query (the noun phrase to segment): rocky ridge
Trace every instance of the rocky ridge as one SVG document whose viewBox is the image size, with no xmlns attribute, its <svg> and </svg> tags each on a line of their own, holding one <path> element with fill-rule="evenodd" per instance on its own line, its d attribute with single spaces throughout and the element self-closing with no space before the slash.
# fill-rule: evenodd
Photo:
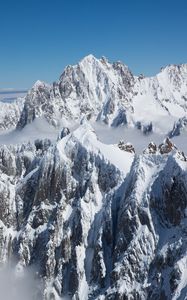
<svg viewBox="0 0 187 300">
<path fill-rule="evenodd" d="M 118 149 L 117 145 L 112 146 L 121 163 L 125 161 L 124 166 L 129 165 L 125 170 L 122 164 L 118 167 L 113 164 L 114 160 L 110 144 L 106 148 L 102 146 L 90 125 L 84 122 L 78 129 L 70 133 L 66 128 L 62 130 L 62 139 L 58 136 L 58 141 L 54 144 L 47 140 L 37 140 L 34 144 L 30 143 L 16 146 L 0 146 L 0 198 L 1 204 L 0 245 L 0 256 L 1 262 L 5 262 L 12 257 L 16 257 L 16 268 L 23 269 L 27 266 L 33 265 L 37 266 L 37 274 L 43 284 L 43 288 L 35 299 L 59 299 L 64 296 L 73 299 L 169 299 L 183 299 L 186 289 L 185 273 L 186 255 L 186 218 L 187 196 L 186 182 L 187 178 L 187 165 L 185 160 L 178 156 L 178 151 L 165 151 L 162 155 L 158 150 L 154 154 L 149 152 L 139 155 Z M 175 148 L 167 139 L 159 149 Z"/>
</svg>

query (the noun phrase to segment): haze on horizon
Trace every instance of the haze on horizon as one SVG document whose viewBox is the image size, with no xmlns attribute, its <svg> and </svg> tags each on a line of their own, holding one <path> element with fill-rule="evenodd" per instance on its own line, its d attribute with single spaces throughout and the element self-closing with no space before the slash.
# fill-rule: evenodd
<svg viewBox="0 0 187 300">
<path fill-rule="evenodd" d="M 143 0 L 118 0 L 114 2 L 105 0 L 101 1 L 97 0 L 91 2 L 84 0 L 78 1 L 74 0 L 70 1 L 65 0 L 43 1 L 32 0 L 27 2 L 23 1 L 6 0 L 1 2 L 0 19 L 0 31 L 2 43 L 0 49 L 0 89 L 26 89 L 31 87 L 35 81 L 39 79 L 48 82 L 52 82 L 58 78 L 66 65 L 77 63 L 85 56 L 91 53 L 98 58 L 104 55 L 111 61 L 122 60 L 136 75 L 143 73 L 147 76 L 156 75 L 162 66 L 173 63 L 178 64 L 187 62 L 187 39 L 186 35 L 187 21 L 187 0 L 159 0 L 155 1 Z"/>
</svg>

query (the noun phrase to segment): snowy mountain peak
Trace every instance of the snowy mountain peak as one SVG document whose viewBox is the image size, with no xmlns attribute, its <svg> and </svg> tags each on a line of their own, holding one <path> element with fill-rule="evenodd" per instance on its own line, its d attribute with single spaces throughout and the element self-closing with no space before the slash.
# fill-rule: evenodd
<svg viewBox="0 0 187 300">
<path fill-rule="evenodd" d="M 97 140 L 97 136 L 95 131 L 91 125 L 85 120 L 84 121 L 73 133 L 73 137 L 74 135 L 80 143 L 81 142 L 83 144 L 85 143 L 85 139 L 89 140 L 93 142 L 95 140 Z"/>
<path fill-rule="evenodd" d="M 84 58 L 76 65 L 66 67 L 59 80 L 51 85 L 48 85 L 38 80 L 25 99 L 25 104 L 23 109 L 18 109 L 20 112 L 19 121 L 14 120 L 14 126 L 20 129 L 30 123 L 36 118 L 44 118 L 51 124 L 57 127 L 63 122 L 73 121 L 79 123 L 82 118 L 85 117 L 94 121 L 100 121 L 110 126 L 116 127 L 122 125 L 136 128 L 147 134 L 153 132 L 168 134 L 172 129 L 175 123 L 186 115 L 187 109 L 187 65 L 170 65 L 163 69 L 156 77 L 144 78 L 143 76 L 135 77 L 127 66 L 119 61 L 111 63 L 105 58 L 97 59 L 93 55 L 89 55 Z M 12 122 L 7 122 L 8 118 L 8 110 L 3 119 L 12 126 Z"/>
<path fill-rule="evenodd" d="M 164 71 L 171 72 L 187 72 L 187 64 L 172 64 L 168 65 L 166 67 L 162 67 L 161 70 L 163 73 Z"/>
<path fill-rule="evenodd" d="M 39 88 L 44 88 L 47 84 L 45 82 L 38 80 L 37 80 L 33 86 L 32 88 L 35 90 L 37 90 Z"/>
<path fill-rule="evenodd" d="M 167 66 L 166 67 L 161 69 L 161 73 L 157 75 L 159 79 L 159 76 L 162 80 L 169 81 L 169 83 L 173 85 L 176 89 L 176 90 L 180 92 L 182 90 L 183 92 L 183 87 L 182 89 L 180 88 L 184 85 L 186 88 L 187 74 L 187 64 L 176 65 L 172 64 Z"/>
<path fill-rule="evenodd" d="M 98 59 L 92 54 L 90 54 L 86 56 L 79 62 L 83 64 L 92 63 Z"/>
</svg>

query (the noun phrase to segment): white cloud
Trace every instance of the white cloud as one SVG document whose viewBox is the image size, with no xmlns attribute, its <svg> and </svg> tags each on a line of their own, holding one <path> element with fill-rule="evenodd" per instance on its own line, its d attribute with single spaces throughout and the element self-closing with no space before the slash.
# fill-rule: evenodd
<svg viewBox="0 0 187 300">
<path fill-rule="evenodd" d="M 36 270 L 30 268 L 19 271 L 11 264 L 6 264 L 8 265 L 2 267 L 0 270 L 0 299 L 5 300 L 39 300 L 41 296 L 40 294 L 41 288 L 41 283 L 38 278 Z"/>
</svg>

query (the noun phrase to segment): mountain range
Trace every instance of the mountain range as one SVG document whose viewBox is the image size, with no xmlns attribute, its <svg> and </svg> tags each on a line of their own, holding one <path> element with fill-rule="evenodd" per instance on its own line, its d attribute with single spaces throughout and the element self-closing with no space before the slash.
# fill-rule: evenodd
<svg viewBox="0 0 187 300">
<path fill-rule="evenodd" d="M 187 165 L 186 148 L 187 104 L 187 64 L 171 65 L 161 69 L 160 73 L 154 77 L 134 76 L 127 66 L 120 62 L 111 63 L 105 58 L 97 59 L 90 54 L 76 65 L 66 67 L 59 80 L 51 85 L 38 80 L 24 98 L 20 98 L 12 103 L 0 103 L 0 125 L 2 133 L 0 139 L 9 131 L 15 133 L 24 134 L 24 130 L 39 120 L 43 120 L 58 132 L 55 139 L 47 138 L 31 140 L 26 135 L 24 143 L 0 144 L 0 263 L 5 264 L 14 260 L 13 269 L 18 275 L 33 266 L 37 284 L 32 292 L 31 299 L 57 300 L 62 299 L 85 300 L 187 300 Z M 108 135 L 119 128 L 131 128 L 133 134 L 137 131 L 141 133 L 140 144 L 145 135 L 151 138 L 156 134 L 162 134 L 165 138 L 161 143 L 149 142 L 143 152 L 138 154 L 130 142 L 122 140 L 117 143 L 106 143 L 100 139 L 94 124 L 103 124 L 107 129 Z M 181 136 L 183 148 L 179 149 L 173 140 L 177 136 Z"/>
<path fill-rule="evenodd" d="M 5 129 L 15 128 L 22 129 L 28 124 L 32 123 L 34 119 L 43 117 L 51 124 L 56 127 L 60 127 L 62 122 L 67 121 L 73 121 L 79 123 L 81 118 L 85 117 L 90 120 L 104 123 L 113 127 L 124 125 L 137 128 L 146 133 L 153 131 L 157 132 L 168 133 L 186 116 L 187 106 L 187 64 L 177 65 L 170 65 L 161 69 L 160 73 L 154 77 L 134 76 L 127 66 L 121 62 L 110 63 L 106 58 L 96 59 L 93 55 L 89 55 L 75 66 L 67 66 L 57 82 L 55 82 L 51 85 L 38 80 L 28 93 L 25 98 L 11 104 L 4 103 L 0 103 L 1 111 L 0 128 Z"/>
</svg>

